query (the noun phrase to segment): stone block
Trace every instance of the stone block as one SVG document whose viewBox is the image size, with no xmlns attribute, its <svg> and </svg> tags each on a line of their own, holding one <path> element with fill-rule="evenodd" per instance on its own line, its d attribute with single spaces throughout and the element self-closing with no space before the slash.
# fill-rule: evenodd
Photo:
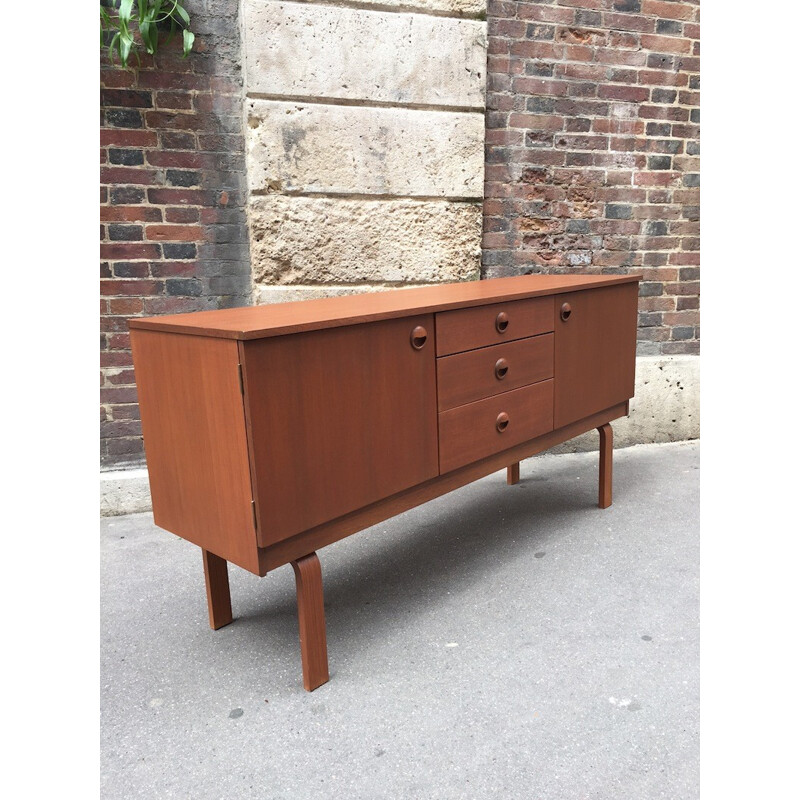
<svg viewBox="0 0 800 800">
<path fill-rule="evenodd" d="M 268 195 L 252 198 L 250 208 L 252 267 L 256 295 L 264 285 L 387 282 L 433 283 L 477 279 L 480 269 L 482 208 L 480 203 L 439 201 L 345 199 Z"/>
<path fill-rule="evenodd" d="M 251 191 L 348 193 L 404 196 L 483 198 L 484 121 L 482 113 L 430 111 L 375 107 L 371 108 L 249 100 L 247 104 L 249 177 Z"/>
<path fill-rule="evenodd" d="M 487 30 L 485 22 L 425 15 L 376 11 L 331 6 L 246 0 L 244 7 L 246 93 L 296 98 L 320 98 L 367 101 L 376 103 L 483 109 L 485 104 Z"/>
<path fill-rule="evenodd" d="M 434 13 L 443 16 L 461 17 L 486 19 L 487 4 L 486 0 L 358 0 L 358 5 L 365 8 L 376 9 L 399 10 L 406 12 Z M 318 0 L 295 0 L 301 3 L 315 4 Z"/>
</svg>

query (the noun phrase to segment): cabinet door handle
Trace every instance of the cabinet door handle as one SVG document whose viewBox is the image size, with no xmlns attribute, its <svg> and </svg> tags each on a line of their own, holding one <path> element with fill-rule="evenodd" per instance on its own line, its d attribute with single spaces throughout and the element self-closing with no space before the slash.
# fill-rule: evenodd
<svg viewBox="0 0 800 800">
<path fill-rule="evenodd" d="M 411 333 L 411 344 L 414 349 L 421 350 L 427 342 L 427 330 L 422 326 L 416 326 Z"/>
<path fill-rule="evenodd" d="M 561 307 L 560 312 L 560 316 L 561 320 L 566 322 L 570 318 L 572 311 L 570 303 L 564 303 Z"/>
<path fill-rule="evenodd" d="M 502 412 L 497 416 L 496 423 L 496 429 L 501 433 L 506 430 L 509 424 L 509 417 L 506 412 Z"/>
<path fill-rule="evenodd" d="M 495 375 L 498 380 L 502 380 L 506 375 L 508 371 L 509 367 L 507 360 L 505 358 L 501 358 L 496 361 L 494 369 Z"/>
<path fill-rule="evenodd" d="M 496 318 L 495 327 L 499 333 L 504 333 L 509 325 L 509 318 L 506 312 L 499 312 Z"/>
</svg>

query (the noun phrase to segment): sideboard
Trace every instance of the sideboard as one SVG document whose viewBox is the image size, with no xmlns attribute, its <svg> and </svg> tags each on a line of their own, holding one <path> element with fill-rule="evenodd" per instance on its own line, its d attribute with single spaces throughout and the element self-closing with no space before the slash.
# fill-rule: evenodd
<svg viewBox="0 0 800 800">
<path fill-rule="evenodd" d="M 612 420 L 626 415 L 634 390 L 639 275 L 532 275 L 270 305 L 130 320 L 132 349 L 155 523 L 202 548 L 210 623 L 215 630 L 233 621 L 226 562 L 260 575 L 290 562 L 295 570 L 304 687 L 310 691 L 329 680 L 321 569 L 316 550 L 505 467 L 509 484 L 519 481 L 519 461 L 597 427 L 600 434 L 599 507 L 609 507 L 612 497 Z"/>
</svg>

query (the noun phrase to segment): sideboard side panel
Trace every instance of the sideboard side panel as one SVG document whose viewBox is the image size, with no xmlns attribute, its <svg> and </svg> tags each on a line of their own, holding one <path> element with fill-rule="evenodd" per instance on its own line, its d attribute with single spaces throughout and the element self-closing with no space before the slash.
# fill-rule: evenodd
<svg viewBox="0 0 800 800">
<path fill-rule="evenodd" d="M 244 342 L 242 346 L 247 418 L 252 453 L 259 545 L 265 547 L 423 482 L 438 474 L 437 412 L 434 327 L 433 314 Z M 417 325 L 427 329 L 427 341 L 420 351 L 411 346 L 411 334 Z"/>
<path fill-rule="evenodd" d="M 252 498 L 242 395 L 240 387 L 237 341 L 133 329 L 131 333 L 135 373 L 154 514 L 156 524 L 243 568 L 258 574 L 258 555 L 252 506 Z"/>
<path fill-rule="evenodd" d="M 555 427 L 559 428 L 609 407 L 626 401 L 634 395 L 635 361 L 637 326 L 638 282 L 616 286 L 585 290 L 559 295 L 556 299 L 555 318 L 555 388 L 554 419 Z M 564 305 L 570 306 L 568 319 L 562 319 L 561 311 Z"/>
</svg>

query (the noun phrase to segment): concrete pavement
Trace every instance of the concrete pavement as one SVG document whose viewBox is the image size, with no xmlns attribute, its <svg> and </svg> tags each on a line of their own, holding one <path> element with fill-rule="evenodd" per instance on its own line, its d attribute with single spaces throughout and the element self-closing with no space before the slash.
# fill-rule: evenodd
<svg viewBox="0 0 800 800">
<path fill-rule="evenodd" d="M 533 800 L 697 798 L 699 752 L 699 442 L 634 447 L 615 451 L 614 506 L 597 510 L 597 454 L 544 455 L 522 462 L 520 485 L 507 487 L 503 471 L 319 551 L 325 585 L 331 682 L 310 694 L 302 690 L 293 573 L 288 565 L 261 579 L 232 566 L 230 571 L 235 623 L 214 633 L 208 628 L 200 549 L 154 526 L 150 513 L 107 518 L 101 522 L 101 622 L 102 798 L 137 798 L 529 798 Z"/>
</svg>

